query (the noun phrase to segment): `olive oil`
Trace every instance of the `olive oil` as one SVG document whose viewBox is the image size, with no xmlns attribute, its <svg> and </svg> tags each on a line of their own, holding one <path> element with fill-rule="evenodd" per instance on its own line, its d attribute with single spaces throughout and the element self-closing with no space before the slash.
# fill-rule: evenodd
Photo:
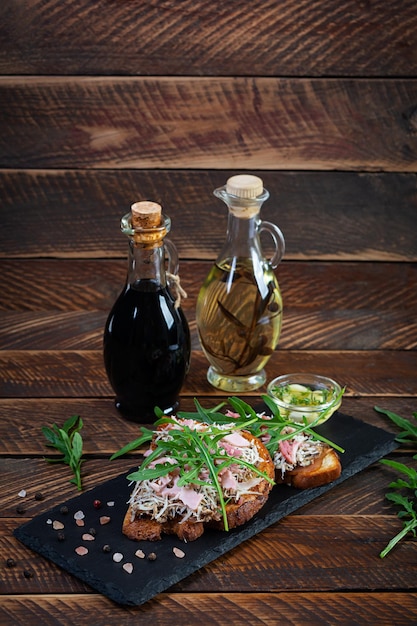
<svg viewBox="0 0 417 626">
<path fill-rule="evenodd" d="M 259 215 L 262 203 L 270 196 L 259 177 L 243 174 L 229 178 L 226 185 L 215 190 L 214 194 L 228 206 L 228 223 L 225 243 L 200 290 L 197 302 L 196 320 L 201 346 L 210 364 L 207 373 L 207 379 L 215 388 L 235 393 L 256 390 L 266 382 L 265 365 L 275 350 L 280 336 L 282 320 L 282 298 L 274 271 L 284 254 L 285 242 L 282 233 L 278 227 L 270 222 L 262 221 Z M 265 258 L 261 252 L 260 233 L 268 234 L 272 238 L 274 251 L 270 259 Z"/>
<path fill-rule="evenodd" d="M 232 261 L 226 260 L 214 265 L 200 291 L 197 303 L 197 323 L 201 345 L 206 356 L 216 372 L 225 376 L 227 381 L 225 386 L 227 390 L 234 377 L 255 375 L 262 370 L 276 347 L 280 336 L 282 320 L 282 299 L 279 287 L 273 271 L 267 264 L 259 265 L 255 273 L 251 259 L 243 258 Z M 262 281 L 256 279 L 261 271 Z M 238 377 L 234 383 L 239 386 Z"/>
</svg>

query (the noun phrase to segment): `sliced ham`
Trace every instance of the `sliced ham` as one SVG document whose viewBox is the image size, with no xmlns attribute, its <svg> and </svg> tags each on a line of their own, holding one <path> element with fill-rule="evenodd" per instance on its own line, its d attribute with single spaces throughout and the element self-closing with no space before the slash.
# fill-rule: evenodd
<svg viewBox="0 0 417 626">
<path fill-rule="evenodd" d="M 165 475 L 167 476 L 162 476 L 157 480 L 150 482 L 150 485 L 155 492 L 155 493 L 160 494 L 164 488 L 172 479 L 170 475 Z"/>
<path fill-rule="evenodd" d="M 155 459 L 149 465 L 150 468 L 154 468 L 157 464 L 164 464 L 169 463 L 173 465 L 177 463 L 176 462 L 174 458 L 166 456 Z"/>
<path fill-rule="evenodd" d="M 283 456 L 291 465 L 295 465 L 297 462 L 297 451 L 300 445 L 301 445 L 301 441 L 293 440 L 281 440 L 279 443 L 279 450 Z"/>
<path fill-rule="evenodd" d="M 239 433 L 237 432 L 233 432 L 231 433 L 226 435 L 222 438 L 221 442 L 225 441 L 231 445 L 235 447 L 247 447 L 250 445 L 248 440 Z"/>
<path fill-rule="evenodd" d="M 223 489 L 229 489 L 236 490 L 238 485 L 236 478 L 233 475 L 230 469 L 228 468 L 223 469 L 225 470 L 220 471 L 218 475 L 221 485 Z"/>
<path fill-rule="evenodd" d="M 239 457 L 242 455 L 242 448 L 246 448 L 250 445 L 247 439 L 243 437 L 240 433 L 236 432 L 231 433 L 226 435 L 220 440 L 219 445 L 224 448 L 228 456 Z"/>
<path fill-rule="evenodd" d="M 173 483 L 172 487 L 165 487 L 161 490 L 160 494 L 163 496 L 167 496 L 175 500 L 180 500 L 186 506 L 193 510 L 196 510 L 200 504 L 203 496 L 190 486 L 179 487 L 177 483 L 178 479 L 177 477 Z"/>
</svg>

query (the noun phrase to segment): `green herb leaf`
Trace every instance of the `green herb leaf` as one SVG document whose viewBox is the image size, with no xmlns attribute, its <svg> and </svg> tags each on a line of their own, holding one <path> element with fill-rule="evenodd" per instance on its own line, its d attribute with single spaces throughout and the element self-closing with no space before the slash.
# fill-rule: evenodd
<svg viewBox="0 0 417 626">
<path fill-rule="evenodd" d="M 397 461 L 382 459 L 380 463 L 400 473 L 408 479 L 400 478 L 390 483 L 389 487 L 395 491 L 389 492 L 385 494 L 385 498 L 401 509 L 397 513 L 398 518 L 403 521 L 403 527 L 379 554 L 382 559 L 403 539 L 410 533 L 415 537 L 417 529 L 417 470 Z M 375 406 L 375 410 L 385 415 L 399 427 L 404 430 L 395 439 L 401 443 L 415 443 L 417 439 L 417 426 L 395 413 Z M 417 421 L 417 413 L 413 413 L 413 418 Z M 417 454 L 412 457 L 417 460 Z"/>
<path fill-rule="evenodd" d="M 145 443 L 151 440 L 153 435 L 153 431 L 145 427 L 141 428 L 142 435 L 138 438 L 127 444 L 118 451 L 113 454 L 110 458 L 110 460 L 113 460 L 128 453 L 141 447 Z"/>
<path fill-rule="evenodd" d="M 68 435 L 70 435 L 74 432 L 81 429 L 83 425 L 82 421 L 80 416 L 76 415 L 70 417 L 64 424 L 62 428 Z"/>
<path fill-rule="evenodd" d="M 413 413 L 413 418 L 416 423 L 414 424 L 413 422 L 406 419 L 391 411 L 375 406 L 374 405 L 374 409 L 378 412 L 386 416 L 395 424 L 400 428 L 403 429 L 396 437 L 396 441 L 403 444 L 415 444 L 417 440 L 417 413 Z"/>
<path fill-rule="evenodd" d="M 63 463 L 68 465 L 75 476 L 69 481 L 75 484 L 79 490 L 82 490 L 81 470 L 83 447 L 83 442 L 80 431 L 84 424 L 79 416 L 75 415 L 64 422 L 61 429 L 54 423 L 52 427 L 44 426 L 40 429 L 48 442 L 46 446 L 55 448 L 62 456 L 62 458 L 44 458 L 49 463 Z"/>
<path fill-rule="evenodd" d="M 325 443 L 341 453 L 345 453 L 343 448 L 314 431 L 314 427 L 332 407 L 327 408 L 312 424 L 301 424 L 286 420 L 280 415 L 279 408 L 267 394 L 260 397 L 273 415 L 269 420 L 256 413 L 252 407 L 243 400 L 237 397 L 228 397 L 228 403 L 239 417 L 233 417 L 220 413 L 213 413 L 214 409 L 210 410 L 202 408 L 198 401 L 194 400 L 198 412 L 177 413 L 179 417 L 185 417 L 208 423 L 228 424 L 232 422 L 240 429 L 247 429 L 258 438 L 262 435 L 268 433 L 270 439 L 266 446 L 271 454 L 275 452 L 281 440 L 290 439 L 299 433 L 306 433 L 314 439 Z M 291 426 L 296 431 L 286 434 L 282 430 L 287 426 Z M 343 389 L 334 402 L 337 403 L 344 391 Z"/>
<path fill-rule="evenodd" d="M 138 470 L 128 475 L 127 479 L 132 481 L 151 480 L 165 475 L 175 470 L 179 472 L 178 485 L 197 484 L 201 485 L 210 484 L 215 487 L 225 530 L 228 530 L 228 524 L 225 499 L 218 475 L 225 467 L 236 464 L 247 467 L 272 484 L 274 483 L 273 479 L 239 457 L 228 456 L 219 443 L 226 435 L 238 429 L 238 426 L 233 425 L 228 429 L 219 429 L 216 424 L 210 424 L 206 430 L 198 430 L 187 425 L 169 430 L 170 440 L 160 438 L 153 442 L 154 449 L 150 455 L 146 457 Z M 159 463 L 153 466 L 153 461 L 165 456 L 169 457 L 173 462 Z M 210 480 L 206 481 L 199 478 L 203 468 L 208 470 Z M 167 424 L 174 421 L 166 417 L 159 422 Z M 206 411 L 201 408 L 200 415 Z M 252 420 L 246 420 L 247 425 Z"/>
<path fill-rule="evenodd" d="M 414 485 L 410 488 L 417 488 L 417 471 L 413 468 L 409 467 L 402 463 L 385 459 L 381 459 L 380 463 L 389 466 L 394 469 L 404 474 L 409 477 L 411 481 L 414 481 Z"/>
</svg>

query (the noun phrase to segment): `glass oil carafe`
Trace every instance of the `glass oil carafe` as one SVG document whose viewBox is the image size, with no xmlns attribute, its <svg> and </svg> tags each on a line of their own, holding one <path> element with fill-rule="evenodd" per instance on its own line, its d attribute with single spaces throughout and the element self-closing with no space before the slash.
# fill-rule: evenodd
<svg viewBox="0 0 417 626">
<path fill-rule="evenodd" d="M 226 185 L 214 191 L 214 195 L 224 201 L 228 208 L 228 221 L 226 241 L 215 263 L 203 284 L 198 295 L 196 315 L 198 332 L 202 348 L 210 364 L 206 377 L 214 387 L 229 392 L 237 393 L 257 389 L 265 383 L 266 375 L 264 368 L 278 343 L 281 330 L 283 305 L 281 293 L 274 271 L 283 256 L 285 248 L 284 238 L 279 228 L 273 224 L 260 219 L 260 208 L 269 195 L 260 178 L 250 175 L 238 175 L 230 178 Z M 260 235 L 264 231 L 272 237 L 274 248 L 273 256 L 268 261 L 261 252 Z"/>
<path fill-rule="evenodd" d="M 156 405 L 167 414 L 173 413 L 179 405 L 178 396 L 189 367 L 190 357 L 190 334 L 188 324 L 180 305 L 180 292 L 185 295 L 181 289 L 177 275 L 178 257 L 174 244 L 166 237 L 171 225 L 170 217 L 162 213 L 161 205 L 145 201 L 132 204 L 131 211 L 121 219 L 121 230 L 129 239 L 128 273 L 125 285 L 108 316 L 104 333 L 104 359 L 107 376 L 116 395 L 115 404 L 122 415 L 130 420 L 142 423 L 153 422 L 156 418 L 154 411 Z"/>
</svg>

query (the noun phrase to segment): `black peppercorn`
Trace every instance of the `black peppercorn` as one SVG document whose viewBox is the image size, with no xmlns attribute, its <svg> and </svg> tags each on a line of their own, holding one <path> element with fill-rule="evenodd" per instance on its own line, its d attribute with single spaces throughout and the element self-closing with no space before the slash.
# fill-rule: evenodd
<svg viewBox="0 0 417 626">
<path fill-rule="evenodd" d="M 35 500 L 40 501 L 42 501 L 44 498 L 44 496 L 42 492 L 36 492 L 35 496 Z"/>
<path fill-rule="evenodd" d="M 65 506 L 61 506 L 60 511 L 61 514 L 68 514 L 69 510 L 67 506 L 63 505 Z"/>
<path fill-rule="evenodd" d="M 23 573 L 24 577 L 27 578 L 31 578 L 35 575 L 34 574 L 33 570 L 27 569 L 25 569 Z"/>
<path fill-rule="evenodd" d="M 26 509 L 24 505 L 23 504 L 19 504 L 16 508 L 16 512 L 19 514 L 24 514 L 26 511 Z"/>
<path fill-rule="evenodd" d="M 106 553 L 110 553 L 111 552 L 111 548 L 110 545 L 107 544 L 103 546 L 102 551 Z"/>
<path fill-rule="evenodd" d="M 12 558 L 8 558 L 6 561 L 6 566 L 10 568 L 15 566 L 16 565 L 16 561 Z"/>
</svg>

